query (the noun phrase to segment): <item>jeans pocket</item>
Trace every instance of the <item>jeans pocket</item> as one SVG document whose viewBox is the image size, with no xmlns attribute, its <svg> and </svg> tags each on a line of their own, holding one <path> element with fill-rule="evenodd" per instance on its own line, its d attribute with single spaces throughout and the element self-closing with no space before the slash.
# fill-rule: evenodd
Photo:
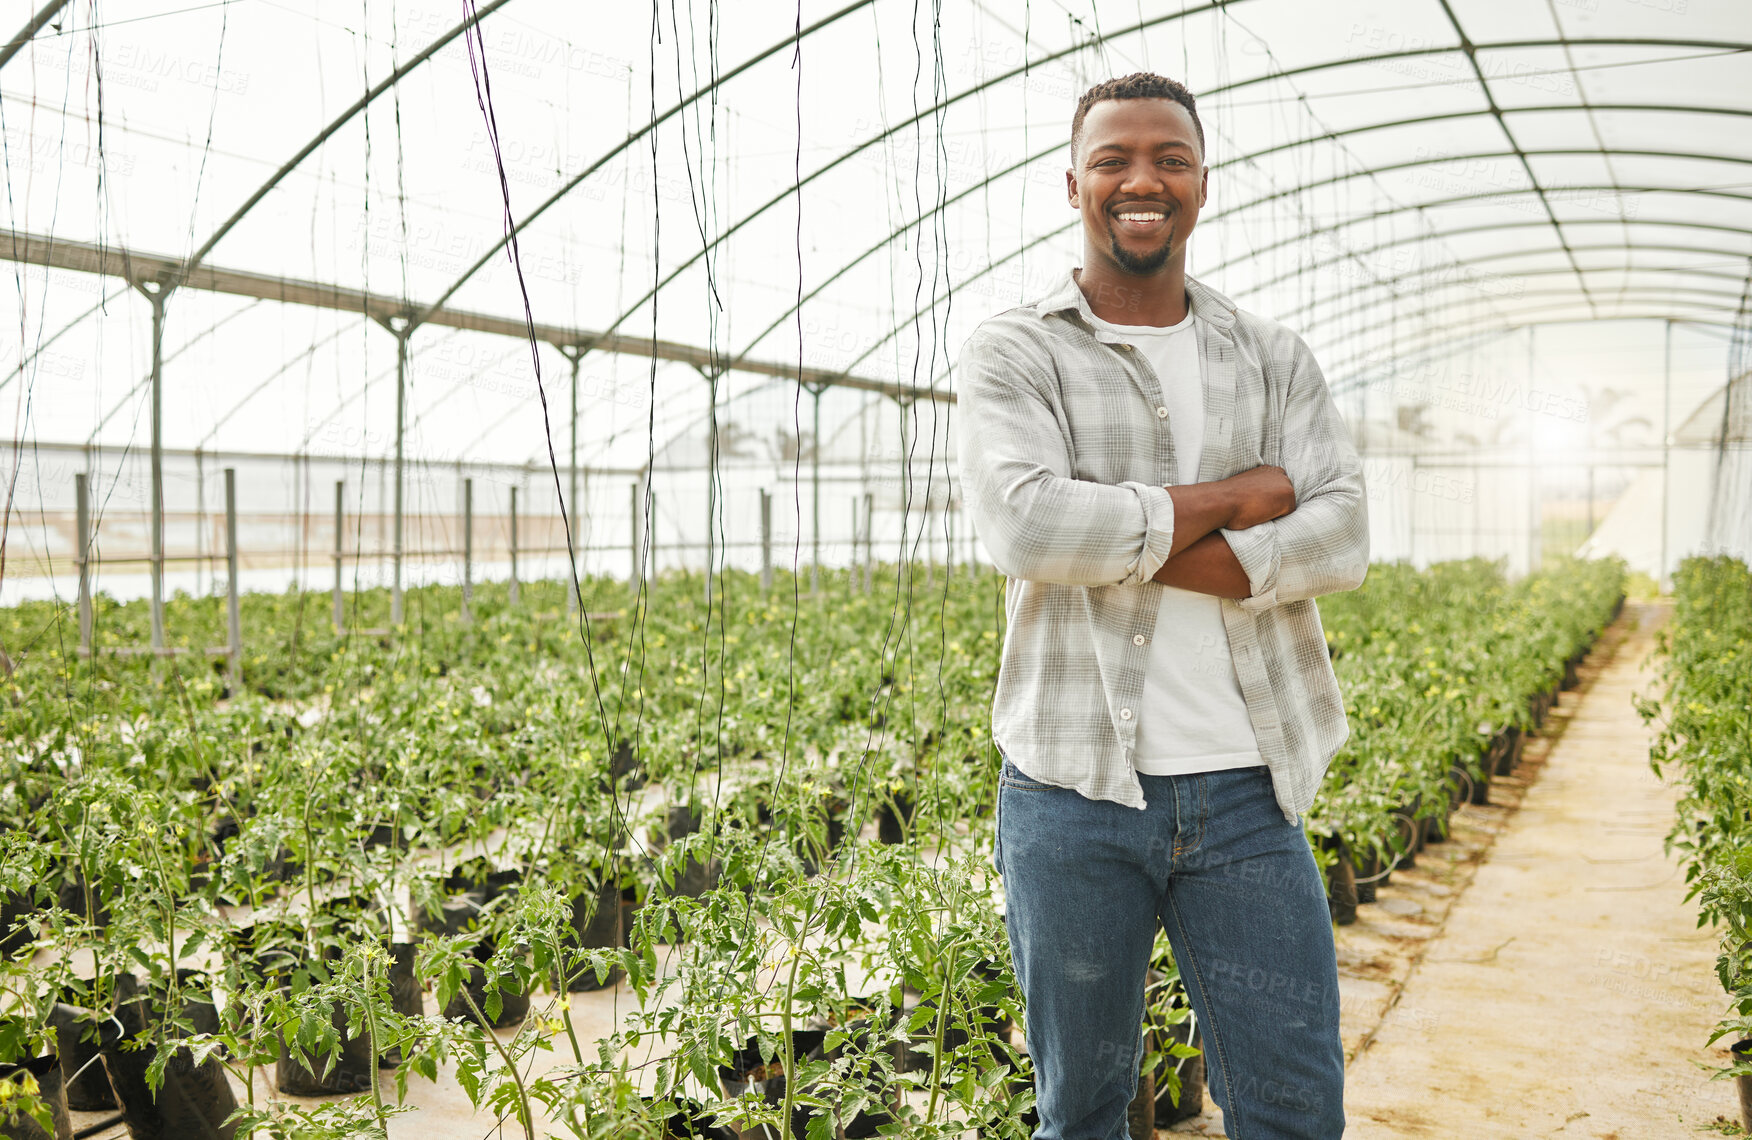
<svg viewBox="0 0 1752 1140">
<path fill-rule="evenodd" d="M 1006 758 L 1000 771 L 1000 786 L 1025 791 L 1036 791 L 1053 789 L 1055 785 L 1047 784 L 1030 778 Z"/>
</svg>

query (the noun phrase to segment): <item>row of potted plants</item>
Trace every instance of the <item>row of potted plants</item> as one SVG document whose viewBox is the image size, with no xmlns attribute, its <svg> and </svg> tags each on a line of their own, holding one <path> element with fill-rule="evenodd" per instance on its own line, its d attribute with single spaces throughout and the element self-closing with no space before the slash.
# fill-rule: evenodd
<svg viewBox="0 0 1752 1140">
<path fill-rule="evenodd" d="M 1743 1124 L 1752 1131 L 1752 572 L 1744 561 L 1725 556 L 1687 558 L 1674 575 L 1674 614 L 1656 638 L 1663 660 L 1661 693 L 1639 699 L 1639 710 L 1658 730 L 1649 755 L 1655 774 L 1676 782 L 1681 792 L 1666 848 L 1683 865 L 1688 898 L 1697 900 L 1700 925 L 1711 924 L 1722 932 L 1717 975 L 1728 998 L 1728 1007 L 1708 1043 L 1732 1036 L 1731 1064 L 1717 1075 L 1736 1078 L 1741 1086 Z"/>
<path fill-rule="evenodd" d="M 625 582 L 587 581 L 574 614 L 556 584 L 526 583 L 516 606 L 494 585 L 477 586 L 468 623 L 452 590 L 410 592 L 406 627 L 389 632 L 382 591 L 349 598 L 350 633 L 327 630 L 323 599 L 299 595 L 245 598 L 246 655 L 237 691 L 196 655 L 155 662 L 72 653 L 66 610 L 38 604 L 0 612 L 0 633 L 14 667 L 0 711 L 7 747 L 0 801 L 0 898 L 7 903 L 1 1062 L 56 1048 L 152 1056 L 145 1085 L 220 1065 L 246 1093 L 226 1134 L 337 1136 L 381 1129 L 407 1079 L 450 1063 L 475 1101 L 536 1132 L 543 1117 L 578 1135 L 659 1136 L 679 1116 L 777 1129 L 781 1120 L 851 1130 L 886 1112 L 912 1135 L 1024 1135 L 1028 1065 L 1001 1030 L 1019 1018 L 987 861 L 997 766 L 986 728 L 1002 630 L 1002 579 L 964 571 L 932 589 L 888 567 L 868 594 L 830 573 L 819 599 L 783 573 L 769 594 L 735 573 L 717 581 L 708 607 L 698 578 L 668 577 L 630 598 Z M 1455 760 L 1482 780 L 1485 744 L 1536 716 L 1526 697 L 1554 679 L 1608 610 L 1619 570 L 1586 564 L 1511 586 L 1493 566 L 1471 564 L 1421 571 L 1377 566 L 1363 590 L 1321 604 L 1355 726 L 1309 828 L 1389 859 L 1403 854 L 1398 818 L 1427 819 Z M 1165 951 L 1157 960 L 1150 1072 L 1169 1116 L 1197 1095 L 1184 995 Z M 579 1041 L 561 995 L 619 980 L 640 1000 L 618 1033 L 600 1042 Z M 178 598 L 169 609 L 173 640 L 209 643 L 223 624 L 213 600 Z M 273 1067 L 283 1088 L 358 1093 L 320 1106 L 252 1100 L 255 1070 Z M 99 644 L 144 639 L 143 606 L 99 605 Z M 538 1048 L 570 1060 L 540 1080 L 521 1075 Z M 87 1011 L 71 1040 L 52 1031 L 58 1006 Z M 131 1002 L 141 1013 L 132 1030 L 106 1029 Z M 627 1059 L 655 1041 L 659 1061 L 640 1071 Z M 739 1099 L 719 1069 L 748 1077 Z"/>
</svg>

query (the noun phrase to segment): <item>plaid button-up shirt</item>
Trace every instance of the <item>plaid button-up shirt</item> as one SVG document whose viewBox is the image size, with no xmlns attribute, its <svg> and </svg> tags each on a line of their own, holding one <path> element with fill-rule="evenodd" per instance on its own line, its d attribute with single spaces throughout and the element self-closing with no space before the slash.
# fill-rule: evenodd
<svg viewBox="0 0 1752 1140">
<path fill-rule="evenodd" d="M 1092 325 L 1090 307 L 1072 275 L 1039 304 L 1017 307 L 982 322 L 961 353 L 957 382 L 961 481 L 981 539 L 997 567 L 1008 575 L 1006 635 L 993 712 L 993 735 L 1001 751 L 1035 780 L 1142 809 L 1146 804 L 1132 762 L 1145 674 L 1163 587 L 1151 580 L 1171 550 L 1175 508 L 1165 486 L 1178 482 L 1175 442 L 1157 378 L 1141 351 Z M 1239 310 L 1228 299 L 1188 277 L 1186 284 L 1202 357 L 1205 433 L 1197 481 L 1215 481 L 1264 463 L 1281 466 L 1294 486 L 1297 505 L 1292 514 L 1245 530 L 1221 530 L 1249 579 L 1251 597 L 1221 604 L 1236 676 L 1281 809 L 1292 822 L 1310 808 L 1327 765 L 1349 732 L 1314 598 L 1361 584 L 1368 563 L 1368 524 L 1360 460 L 1311 352 L 1299 337 L 1277 323 Z"/>
</svg>

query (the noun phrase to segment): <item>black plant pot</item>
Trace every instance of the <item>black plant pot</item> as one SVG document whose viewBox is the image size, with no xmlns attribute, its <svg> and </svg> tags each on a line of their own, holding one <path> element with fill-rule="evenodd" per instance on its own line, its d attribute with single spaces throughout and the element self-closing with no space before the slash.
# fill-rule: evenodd
<svg viewBox="0 0 1752 1140">
<path fill-rule="evenodd" d="M 338 1002 L 333 1005 L 331 1024 L 343 1037 L 340 1054 L 330 1064 L 328 1054 L 311 1055 L 294 1043 L 289 1047 L 282 1036 L 279 1045 L 279 1055 L 275 1064 L 275 1082 L 279 1091 L 288 1095 L 309 1096 L 348 1094 L 370 1091 L 372 1070 L 376 1063 L 367 1033 L 362 1029 L 356 1037 L 346 1038 L 348 1018 L 345 1004 Z"/>
<path fill-rule="evenodd" d="M 1322 846 L 1325 850 L 1335 852 L 1336 858 L 1327 871 L 1327 896 L 1331 920 L 1338 925 L 1350 925 L 1357 921 L 1358 898 L 1355 877 L 1355 866 L 1346 844 L 1338 837 L 1322 837 Z"/>
<path fill-rule="evenodd" d="M 1012 1022 L 1000 1004 L 993 1003 L 973 1008 L 970 1013 L 976 1020 L 980 1035 L 994 1037 L 1001 1042 L 1008 1040 Z M 896 1072 L 928 1071 L 933 1067 L 930 1053 L 903 1045 L 897 1058 Z M 955 1022 L 954 1010 L 956 1003 L 952 1003 L 950 1021 L 944 1028 L 943 1050 L 945 1055 L 968 1044 L 971 1039 L 970 1031 Z M 1002 977 L 1002 967 L 997 963 L 982 961 L 974 964 L 971 974 L 988 982 Z M 923 1023 L 912 1039 L 916 1043 L 934 1042 L 936 1018 L 932 1017 Z M 993 1047 L 993 1062 L 1004 1063 L 999 1048 Z M 900 1012 L 910 1018 L 916 1011 L 917 1006 L 907 1006 Z M 919 1002 L 935 1010 L 935 1003 Z"/>
<path fill-rule="evenodd" d="M 690 855 L 684 868 L 677 874 L 674 884 L 666 892 L 672 896 L 697 898 L 718 886 L 721 876 L 721 864 L 716 858 L 705 864 L 695 855 Z M 670 805 L 667 811 L 666 828 L 667 843 L 676 842 L 701 831 L 703 826 L 703 814 L 695 805 Z"/>
<path fill-rule="evenodd" d="M 638 889 L 632 885 L 621 889 L 619 908 L 621 913 L 622 947 L 630 949 L 632 933 L 636 924 L 638 913 L 644 904 L 638 897 Z"/>
<path fill-rule="evenodd" d="M 1374 904 L 1377 899 L 1377 887 L 1382 878 L 1381 873 L 1383 865 L 1378 854 L 1372 852 L 1366 856 L 1353 856 L 1353 883 L 1356 893 L 1356 899 L 1359 904 Z"/>
<path fill-rule="evenodd" d="M 528 995 L 506 990 L 500 990 L 501 1011 L 497 1017 L 491 1017 L 487 1008 L 487 980 L 484 965 L 478 963 L 473 965 L 464 989 L 495 1029 L 518 1025 L 528 1016 L 530 1000 Z M 463 996 L 459 991 L 444 1008 L 443 1015 L 446 1019 L 462 1019 L 474 1024 L 475 1018 Z"/>
<path fill-rule="evenodd" d="M 619 949 L 624 942 L 622 898 L 618 885 L 612 881 L 604 881 L 595 894 L 582 894 L 572 899 L 570 924 L 577 946 L 587 949 Z M 613 967 L 601 981 L 594 969 L 585 970 L 567 980 L 567 991 L 572 992 L 587 992 L 614 986 L 625 972 L 619 967 Z"/>
<path fill-rule="evenodd" d="M 53 1131 L 46 1130 L 33 1118 L 20 1111 L 12 1113 L 6 1106 L 18 1103 L 9 1091 L 0 1093 L 0 1134 L 12 1140 L 72 1140 L 73 1135 L 58 1056 L 52 1053 L 15 1064 L 0 1065 L 0 1086 L 23 1079 L 27 1074 L 35 1079 L 41 1100 L 49 1106 L 53 1120 Z"/>
<path fill-rule="evenodd" d="M 119 1025 L 112 1021 L 108 1011 L 95 1011 L 74 1003 L 79 1000 L 68 991 L 51 1009 L 47 1023 L 55 1029 L 63 1084 L 69 1109 L 84 1112 L 114 1110 L 117 1104 L 101 1059 L 101 1037 L 106 1031 L 112 1036 L 120 1031 Z M 126 1002 L 137 997 L 137 982 L 132 974 L 114 975 L 113 992 L 118 1001 Z"/>
<path fill-rule="evenodd" d="M 1445 802 L 1434 815 L 1424 817 L 1424 845 L 1446 842 L 1449 837 L 1449 825 L 1451 809 Z"/>
<path fill-rule="evenodd" d="M 1521 760 L 1526 736 L 1520 726 L 1511 726 L 1504 730 L 1507 743 L 1504 764 L 1501 770 L 1504 774 L 1511 772 L 1518 766 Z"/>
<path fill-rule="evenodd" d="M 1491 802 L 1489 798 L 1491 776 L 1491 766 L 1481 764 L 1479 772 L 1473 779 L 1468 802 L 1474 806 L 1487 805 Z"/>
<path fill-rule="evenodd" d="M 399 941 L 388 946 L 391 962 L 388 980 L 392 1007 L 395 1013 L 406 1016 L 421 1016 L 424 1012 L 424 998 L 423 989 L 415 971 L 417 944 Z M 400 1046 L 385 1051 L 379 1055 L 379 1067 L 392 1068 L 400 1064 L 403 1059 Z"/>
<path fill-rule="evenodd" d="M 1399 846 L 1395 853 L 1398 857 L 1398 866 L 1408 868 L 1416 865 L 1416 855 L 1421 845 L 1423 834 L 1422 822 L 1416 818 L 1417 805 L 1415 801 L 1395 810 L 1392 815 L 1397 828 L 1397 837 Z"/>
<path fill-rule="evenodd" d="M 1165 1058 L 1164 1066 L 1175 1065 L 1180 1084 L 1178 1100 L 1171 1094 L 1171 1086 L 1164 1073 L 1158 1073 L 1155 1080 L 1155 1123 L 1158 1128 L 1165 1128 L 1202 1114 L 1204 1107 L 1205 1085 L 1205 1060 L 1202 1052 L 1195 1056 L 1182 1058 Z M 1193 1019 L 1189 1017 L 1179 1023 L 1158 1028 L 1156 1032 L 1167 1036 L 1170 1041 L 1202 1050 L 1200 1037 L 1195 1028 Z"/>
<path fill-rule="evenodd" d="M 862 1079 L 867 1093 L 878 1103 L 886 1103 L 886 1108 L 869 1107 L 856 1113 L 841 1126 L 840 1133 L 846 1140 L 865 1140 L 882 1135 L 881 1130 L 895 1121 L 899 1106 L 899 1089 L 890 1089 L 885 1099 L 879 1072 L 873 1064 Z M 844 1044 L 823 1054 L 824 1060 L 835 1061 L 846 1052 L 865 1056 L 876 1050 L 872 1018 L 866 1017 L 850 1022 L 846 1027 L 847 1039 Z M 885 1050 L 892 1057 L 899 1056 L 899 1046 L 890 1046 Z"/>
<path fill-rule="evenodd" d="M 32 936 L 22 925 L 27 919 L 41 910 L 29 892 L 4 892 L 0 897 L 0 958 L 10 958 L 14 952 L 29 944 Z"/>
<path fill-rule="evenodd" d="M 752 1092 L 769 1105 L 781 1105 L 785 1096 L 787 1080 L 781 1055 L 769 1061 L 762 1057 L 757 1038 L 751 1037 L 742 1048 L 733 1053 L 729 1065 L 716 1067 L 726 1098 L 736 1098 Z M 792 1047 L 797 1063 L 817 1055 L 827 1035 L 824 1029 L 793 1030 Z M 809 1112 L 804 1107 L 793 1108 L 789 1130 L 794 1140 L 806 1140 Z M 744 1127 L 733 1125 L 739 1135 L 747 1140 L 777 1140 L 773 1130 L 765 1127 Z"/>
<path fill-rule="evenodd" d="M 225 1124 L 238 1105 L 219 1058 L 210 1055 L 197 1065 L 189 1048 L 176 1047 L 163 1071 L 161 1084 L 155 1095 L 145 1076 L 158 1050 L 152 1043 L 143 1048 L 122 1048 L 143 1038 L 151 1021 L 144 999 L 120 1005 L 115 1022 L 105 1023 L 118 1029 L 107 1034 L 102 1044 L 104 1065 L 133 1140 L 233 1140 L 235 1125 Z"/>
<path fill-rule="evenodd" d="M 688 1098 L 677 1098 L 675 1103 L 678 1111 L 662 1122 L 662 1140 L 740 1140 L 735 1130 L 718 1124 L 715 1117 L 705 1113 L 701 1104 Z M 652 1098 L 644 1097 L 648 1105 Z"/>
<path fill-rule="evenodd" d="M 1752 1076 L 1740 1075 L 1735 1078 L 1739 1101 L 1742 1127 L 1752 1132 Z M 1752 1038 L 1738 1040 L 1731 1046 L 1730 1051 L 1733 1063 L 1737 1065 L 1752 1063 Z"/>
<path fill-rule="evenodd" d="M 610 758 L 609 778 L 613 785 L 629 791 L 641 789 L 645 784 L 646 778 L 642 766 L 635 760 L 631 742 L 622 740 Z"/>
<path fill-rule="evenodd" d="M 910 792 L 905 790 L 896 790 L 892 796 L 879 804 L 877 809 L 878 837 L 880 842 L 891 845 L 903 842 L 907 833 L 912 829 L 916 814 L 916 804 Z"/>
</svg>

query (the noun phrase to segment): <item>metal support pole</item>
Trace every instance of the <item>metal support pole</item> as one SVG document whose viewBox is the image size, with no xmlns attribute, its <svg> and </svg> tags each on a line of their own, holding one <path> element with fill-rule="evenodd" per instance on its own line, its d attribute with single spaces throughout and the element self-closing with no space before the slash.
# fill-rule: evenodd
<svg viewBox="0 0 1752 1140">
<path fill-rule="evenodd" d="M 897 399 L 899 419 L 900 502 L 902 506 L 900 514 L 901 529 L 897 552 L 897 573 L 901 577 L 903 588 L 910 588 L 910 578 L 907 572 L 908 560 L 907 540 L 910 520 L 908 508 L 912 502 L 910 460 L 907 441 L 907 424 L 909 405 Z"/>
<path fill-rule="evenodd" d="M 162 348 L 165 300 L 167 292 L 158 282 L 147 282 L 142 289 L 152 306 L 150 415 L 151 423 L 150 466 L 151 491 L 150 612 L 150 644 L 155 654 L 165 647 L 164 612 L 164 537 Z"/>
<path fill-rule="evenodd" d="M 1527 479 L 1529 502 L 1528 575 L 1537 574 L 1541 562 L 1542 516 L 1535 446 L 1535 426 L 1534 413 L 1524 399 L 1528 414 L 1527 467 Z M 1530 398 L 1534 382 L 1535 326 L 1528 326 L 1527 391 Z"/>
<path fill-rule="evenodd" d="M 641 482 L 635 479 L 630 487 L 629 541 L 630 549 L 630 565 L 629 586 L 632 592 L 637 593 L 642 575 L 643 561 L 641 546 L 641 515 L 642 509 Z"/>
<path fill-rule="evenodd" d="M 345 622 L 343 589 L 344 573 L 344 480 L 337 480 L 335 485 L 334 536 L 334 580 L 332 606 L 332 620 L 335 633 L 339 635 L 344 632 Z"/>
<path fill-rule="evenodd" d="M 1660 523 L 1659 563 L 1656 576 L 1657 589 L 1665 589 L 1668 578 L 1668 536 L 1670 485 L 1670 426 L 1672 363 L 1672 319 L 1665 321 L 1663 368 L 1662 446 L 1662 497 Z M 1724 389 L 1724 400 L 1730 393 Z"/>
<path fill-rule="evenodd" d="M 519 584 L 518 549 L 518 488 L 514 485 L 509 488 L 509 511 L 510 581 L 508 595 L 509 603 L 514 606 L 518 604 L 520 591 Z"/>
<path fill-rule="evenodd" d="M 955 517 L 954 503 L 946 500 L 942 515 L 945 531 L 945 575 L 946 581 L 953 581 L 955 565 L 955 547 L 954 543 L 955 529 L 954 521 Z"/>
<path fill-rule="evenodd" d="M 393 515 L 393 574 L 390 618 L 392 626 L 399 626 L 403 619 L 404 502 L 407 346 L 411 328 L 404 325 L 398 329 L 393 321 L 389 327 L 397 342 L 396 403 Z"/>
<path fill-rule="evenodd" d="M 813 420 L 811 444 L 812 478 L 812 564 L 811 587 L 812 594 L 818 596 L 820 591 L 821 548 L 820 503 L 820 464 L 821 444 L 820 421 L 820 389 L 813 390 Z"/>
<path fill-rule="evenodd" d="M 87 473 L 77 473 L 75 477 L 77 564 L 79 582 L 78 593 L 79 646 L 82 654 L 89 654 L 91 649 L 93 620 L 90 581 L 90 556 L 91 548 L 89 483 Z"/>
<path fill-rule="evenodd" d="M 706 378 L 709 390 L 708 431 L 708 462 L 706 466 L 704 604 L 709 615 L 713 599 L 713 573 L 716 548 L 715 537 L 715 495 L 719 458 L 719 442 L 716 412 L 717 376 L 708 374 Z"/>
<path fill-rule="evenodd" d="M 931 523 L 931 505 L 928 493 L 923 506 L 923 516 L 922 535 L 924 542 L 924 551 L 926 567 L 926 589 L 934 588 L 934 571 L 933 530 Z"/>
<path fill-rule="evenodd" d="M 873 521 L 874 499 L 873 493 L 867 491 L 864 495 L 864 548 L 863 571 L 863 589 L 866 594 L 871 590 L 873 569 Z"/>
<path fill-rule="evenodd" d="M 1410 459 L 1411 474 L 1410 485 L 1414 492 L 1405 495 L 1407 522 L 1408 562 L 1415 568 L 1417 564 L 1416 534 L 1417 526 L 1416 496 L 1415 489 L 1418 484 L 1416 477 L 1419 467 L 1417 456 L 1413 455 Z"/>
<path fill-rule="evenodd" d="M 196 447 L 194 453 L 196 471 L 195 488 L 196 492 L 195 563 L 195 594 L 202 597 L 202 574 L 205 554 L 206 524 L 204 492 L 204 474 L 203 451 L 200 447 Z M 213 584 L 210 580 L 208 584 L 209 591 Z"/>
<path fill-rule="evenodd" d="M 568 538 L 568 557 L 569 573 L 566 593 L 568 614 L 575 612 L 579 600 L 578 591 L 571 585 L 578 577 L 576 550 L 581 541 L 578 534 L 580 528 L 578 452 L 579 428 L 578 397 L 580 365 L 583 353 L 579 348 L 560 348 L 569 363 L 571 371 L 569 401 L 570 434 L 567 502 L 565 512 L 570 523 Z"/>
<path fill-rule="evenodd" d="M 760 495 L 761 572 L 760 577 L 760 587 L 763 595 L 770 591 L 772 584 L 773 569 L 772 554 L 772 495 L 768 490 L 762 489 Z"/>
<path fill-rule="evenodd" d="M 847 566 L 847 596 L 858 589 L 860 577 L 859 571 L 860 567 L 859 550 L 861 538 L 860 510 L 861 506 L 860 496 L 852 495 L 849 516 L 849 532 Z"/>
<path fill-rule="evenodd" d="M 462 490 L 463 569 L 461 599 L 461 620 L 465 625 L 471 623 L 473 543 L 473 478 L 464 478 Z"/>
<path fill-rule="evenodd" d="M 226 519 L 227 597 L 227 654 L 230 674 L 229 683 L 234 694 L 241 691 L 241 623 L 240 614 L 235 469 L 228 467 L 224 469 L 224 484 Z"/>
</svg>

